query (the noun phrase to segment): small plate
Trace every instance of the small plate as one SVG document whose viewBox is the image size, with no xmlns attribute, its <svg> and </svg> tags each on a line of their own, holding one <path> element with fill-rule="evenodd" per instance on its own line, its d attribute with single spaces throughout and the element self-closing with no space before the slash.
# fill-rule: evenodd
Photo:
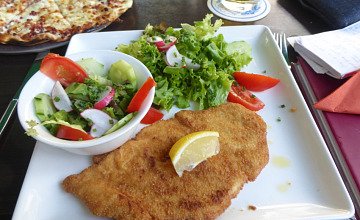
<svg viewBox="0 0 360 220">
<path fill-rule="evenodd" d="M 271 6 L 267 0 L 260 0 L 258 4 L 251 9 L 243 12 L 234 11 L 229 9 L 223 5 L 222 0 L 208 0 L 207 4 L 209 8 L 213 13 L 222 18 L 233 21 L 242 22 L 249 22 L 259 20 L 263 18 L 270 12 Z"/>
</svg>

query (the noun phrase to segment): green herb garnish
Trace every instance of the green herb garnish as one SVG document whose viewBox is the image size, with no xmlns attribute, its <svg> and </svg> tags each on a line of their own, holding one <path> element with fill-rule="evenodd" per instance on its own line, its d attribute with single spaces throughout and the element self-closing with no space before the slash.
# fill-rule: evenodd
<svg viewBox="0 0 360 220">
<path fill-rule="evenodd" d="M 54 101 L 57 102 L 61 101 L 60 100 L 60 97 L 56 96 L 55 98 L 54 96 Z"/>
</svg>

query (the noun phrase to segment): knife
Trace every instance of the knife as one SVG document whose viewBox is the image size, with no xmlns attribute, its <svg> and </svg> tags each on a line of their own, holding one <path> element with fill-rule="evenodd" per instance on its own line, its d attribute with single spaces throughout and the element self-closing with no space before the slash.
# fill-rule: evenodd
<svg viewBox="0 0 360 220">
<path fill-rule="evenodd" d="M 32 65 L 26 75 L 21 85 L 8 105 L 0 120 L 0 136 L 1 136 L 6 127 L 16 108 L 18 101 L 19 96 L 22 90 L 22 89 L 26 83 L 39 69 L 41 62 L 41 60 L 51 51 L 49 50 L 45 50 L 45 51 L 38 53 Z"/>
</svg>

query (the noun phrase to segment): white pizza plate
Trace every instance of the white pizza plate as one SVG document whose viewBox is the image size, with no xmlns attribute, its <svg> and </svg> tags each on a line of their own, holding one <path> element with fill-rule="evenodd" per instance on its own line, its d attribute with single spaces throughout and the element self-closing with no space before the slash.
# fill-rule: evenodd
<svg viewBox="0 0 360 220">
<path fill-rule="evenodd" d="M 270 161 L 255 181 L 245 185 L 236 198 L 232 200 L 232 205 L 218 218 L 222 220 L 229 219 L 344 219 L 354 216 L 354 207 L 334 162 L 301 94 L 297 85 L 268 28 L 264 26 L 236 26 L 232 27 L 223 27 L 219 30 L 228 42 L 239 40 L 244 40 L 251 43 L 253 60 L 244 70 L 256 73 L 266 72 L 269 76 L 277 77 L 282 81 L 275 87 L 266 91 L 255 93 L 266 105 L 264 109 L 258 112 L 268 124 L 268 132 L 267 136 L 270 154 Z M 99 219 L 99 217 L 93 216 L 85 206 L 73 196 L 63 191 L 61 187 L 62 180 L 67 176 L 81 171 L 91 164 L 91 157 L 77 155 L 61 150 L 49 147 L 38 142 L 35 147 L 13 216 L 13 220 L 32 219 L 40 220 L 75 219 Z M 75 35 L 70 41 L 67 54 L 88 50 L 103 49 L 114 50 L 118 44 L 123 43 L 127 44 L 141 36 L 142 31 L 119 31 L 111 32 L 92 33 Z M 170 117 L 177 109 L 173 109 L 166 117 Z M 249 206 L 255 206 L 257 210 L 251 210 Z M 289 110 L 295 108 L 295 113 Z"/>
</svg>

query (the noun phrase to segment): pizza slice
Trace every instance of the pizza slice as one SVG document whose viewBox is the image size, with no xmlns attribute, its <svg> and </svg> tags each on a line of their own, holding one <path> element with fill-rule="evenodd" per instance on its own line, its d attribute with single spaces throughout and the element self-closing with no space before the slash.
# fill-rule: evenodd
<svg viewBox="0 0 360 220">
<path fill-rule="evenodd" d="M 62 14 L 67 21 L 71 24 L 72 32 L 74 34 L 83 32 L 87 30 L 107 25 L 114 21 L 118 16 L 116 11 L 104 4 L 99 0 L 55 0 Z"/>
<path fill-rule="evenodd" d="M 64 18 L 54 0 L 35 0 L 24 9 L 21 13 L 14 17 L 12 19 L 9 23 L 8 28 L 6 34 L 0 39 L 2 43 L 14 42 L 21 43 L 35 44 L 45 42 L 50 40 L 53 41 L 62 41 L 67 39 L 72 35 L 70 30 L 71 26 L 69 22 Z"/>
<path fill-rule="evenodd" d="M 12 44 L 32 45 L 48 41 L 58 42 L 68 40 L 74 34 L 86 31 L 91 31 L 95 29 L 102 28 L 113 22 L 128 9 L 132 6 L 133 0 L 0 0 L 0 43 L 7 44 Z"/>
<path fill-rule="evenodd" d="M 10 22 L 16 17 L 20 15 L 27 6 L 33 2 L 34 1 L 26 0 L 1 0 L 0 3 L 0 34 L 6 34 L 7 31 L 9 27 Z"/>
</svg>

